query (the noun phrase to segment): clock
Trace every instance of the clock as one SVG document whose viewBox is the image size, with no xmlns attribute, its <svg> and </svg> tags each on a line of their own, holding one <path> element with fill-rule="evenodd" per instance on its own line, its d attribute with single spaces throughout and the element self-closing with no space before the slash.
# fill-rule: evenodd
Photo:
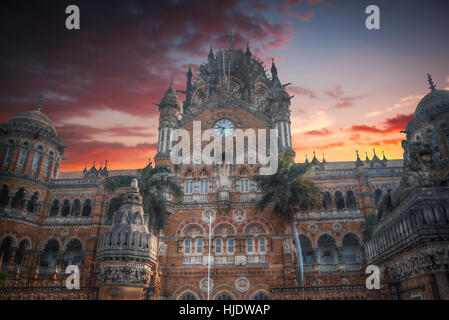
<svg viewBox="0 0 449 320">
<path fill-rule="evenodd" d="M 235 124 L 231 119 L 227 118 L 221 118 L 214 123 L 212 127 L 214 130 L 215 135 L 219 137 L 227 137 L 231 136 L 236 128 Z"/>
</svg>

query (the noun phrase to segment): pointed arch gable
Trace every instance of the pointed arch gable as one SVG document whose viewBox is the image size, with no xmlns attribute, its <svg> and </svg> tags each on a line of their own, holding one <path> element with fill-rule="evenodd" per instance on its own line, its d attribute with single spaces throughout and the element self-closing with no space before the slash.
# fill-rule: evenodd
<svg viewBox="0 0 449 320">
<path fill-rule="evenodd" d="M 209 234 L 208 226 L 205 222 L 198 218 L 189 218 L 187 219 L 186 219 L 180 223 L 175 233 L 176 237 L 180 237 L 184 228 L 191 224 L 195 224 L 199 225 L 204 231 L 206 236 L 207 235 Z"/>
</svg>

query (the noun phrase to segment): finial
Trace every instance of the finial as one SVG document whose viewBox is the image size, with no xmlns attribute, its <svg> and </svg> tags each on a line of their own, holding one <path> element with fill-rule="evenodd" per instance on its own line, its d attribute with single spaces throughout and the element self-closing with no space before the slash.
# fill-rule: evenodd
<svg viewBox="0 0 449 320">
<path fill-rule="evenodd" d="M 383 159 L 384 161 L 387 160 L 386 155 L 385 157 L 385 153 L 386 152 L 382 151 L 383 157 L 382 161 Z"/>
<path fill-rule="evenodd" d="M 325 157 L 323 152 L 322 156 L 323 160 L 322 161 L 323 163 L 326 162 Z"/>
<path fill-rule="evenodd" d="M 366 160 L 364 161 L 369 161 L 368 154 L 369 153 L 365 152 L 366 156 Z"/>
<path fill-rule="evenodd" d="M 428 78 L 428 80 L 430 87 L 428 88 L 432 91 L 435 91 L 436 89 L 436 87 L 430 74 L 430 73 L 427 74 Z"/>
<path fill-rule="evenodd" d="M 108 160 L 105 160 L 105 163 L 104 170 L 108 169 L 107 168 L 107 166 Z"/>
<path fill-rule="evenodd" d="M 305 163 L 309 163 L 308 156 L 306 153 L 305 157 L 306 157 Z"/>
<path fill-rule="evenodd" d="M 230 49 L 234 49 L 234 36 L 232 30 L 230 33 L 229 43 L 229 47 Z"/>
<path fill-rule="evenodd" d="M 374 147 L 373 150 L 373 157 L 376 157 L 376 152 Z"/>
<path fill-rule="evenodd" d="M 43 95 L 41 94 L 39 97 L 37 108 L 38 111 L 41 111 L 42 103 L 43 99 Z"/>
<path fill-rule="evenodd" d="M 95 168 L 96 162 L 96 160 L 94 160 L 93 164 L 93 168 Z"/>
<path fill-rule="evenodd" d="M 99 170 L 101 171 L 102 169 L 102 162 L 101 162 Z"/>
</svg>

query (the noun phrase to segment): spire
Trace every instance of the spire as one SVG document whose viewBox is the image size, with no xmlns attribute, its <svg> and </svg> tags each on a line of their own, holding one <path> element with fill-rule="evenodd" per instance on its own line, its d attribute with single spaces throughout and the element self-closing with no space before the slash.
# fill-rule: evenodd
<svg viewBox="0 0 449 320">
<path fill-rule="evenodd" d="M 234 49 L 234 36 L 232 31 L 230 32 L 229 41 L 229 47 L 230 49 Z"/>
<path fill-rule="evenodd" d="M 87 172 L 87 162 L 85 162 L 85 166 L 83 170 L 83 172 Z"/>
<path fill-rule="evenodd" d="M 102 168 L 102 161 L 100 165 L 99 171 L 100 171 L 104 170 Z"/>
<path fill-rule="evenodd" d="M 322 157 L 322 163 L 326 163 L 325 157 L 323 152 Z"/>
<path fill-rule="evenodd" d="M 168 89 L 167 90 L 164 94 L 159 103 L 160 104 L 155 104 L 161 107 L 170 106 L 174 106 L 179 107 L 179 102 L 177 94 L 177 90 L 174 88 L 173 81 L 173 76 L 171 76 L 171 78 Z"/>
<path fill-rule="evenodd" d="M 373 156 L 372 160 L 380 160 L 377 155 L 374 147 L 373 150 Z"/>
<path fill-rule="evenodd" d="M 366 157 L 365 161 L 367 162 L 370 161 L 368 155 L 367 151 L 366 153 L 365 151 Z"/>
<path fill-rule="evenodd" d="M 210 45 L 210 49 L 208 57 L 209 62 L 212 62 L 214 60 L 214 56 L 213 49 L 212 45 Z"/>
<path fill-rule="evenodd" d="M 107 171 L 107 166 L 108 160 L 105 160 L 105 165 L 103 169 L 105 171 Z"/>
<path fill-rule="evenodd" d="M 356 166 L 363 166 L 363 163 L 360 158 L 358 150 L 356 150 L 356 155 L 357 157 L 356 162 Z"/>
<path fill-rule="evenodd" d="M 42 103 L 43 99 L 43 95 L 41 94 L 39 97 L 39 98 L 37 106 L 37 111 L 41 111 Z"/>
<path fill-rule="evenodd" d="M 309 162 L 307 154 L 305 156 L 306 158 L 305 163 L 308 164 Z"/>
<path fill-rule="evenodd" d="M 318 159 L 316 158 L 316 154 L 314 150 L 313 152 L 313 158 L 311 162 L 312 164 L 316 164 L 319 163 Z"/>
<path fill-rule="evenodd" d="M 382 150 L 383 158 L 383 159 L 381 160 L 386 161 L 388 160 L 385 155 L 385 152 L 383 151 Z"/>
<path fill-rule="evenodd" d="M 275 65 L 274 58 L 272 58 L 272 63 L 271 70 L 272 78 L 273 80 L 277 78 L 277 69 Z"/>
<path fill-rule="evenodd" d="M 249 44 L 247 41 L 247 47 L 245 53 L 245 55 L 248 59 L 249 58 L 253 55 L 252 54 L 249 48 Z"/>
<path fill-rule="evenodd" d="M 428 80 L 430 87 L 428 88 L 432 91 L 435 91 L 436 89 L 436 87 L 430 74 L 430 73 L 427 74 L 428 78 Z"/>
</svg>

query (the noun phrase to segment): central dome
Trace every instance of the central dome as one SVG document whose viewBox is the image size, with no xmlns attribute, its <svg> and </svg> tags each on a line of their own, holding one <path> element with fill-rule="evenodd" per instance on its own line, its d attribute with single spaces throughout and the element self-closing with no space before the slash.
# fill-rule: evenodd
<svg viewBox="0 0 449 320">
<path fill-rule="evenodd" d="M 17 123 L 38 127 L 49 131 L 55 135 L 57 135 L 56 129 L 54 125 L 50 119 L 38 109 L 35 110 L 23 112 L 13 117 L 9 122 L 9 124 L 19 124 Z"/>
</svg>

